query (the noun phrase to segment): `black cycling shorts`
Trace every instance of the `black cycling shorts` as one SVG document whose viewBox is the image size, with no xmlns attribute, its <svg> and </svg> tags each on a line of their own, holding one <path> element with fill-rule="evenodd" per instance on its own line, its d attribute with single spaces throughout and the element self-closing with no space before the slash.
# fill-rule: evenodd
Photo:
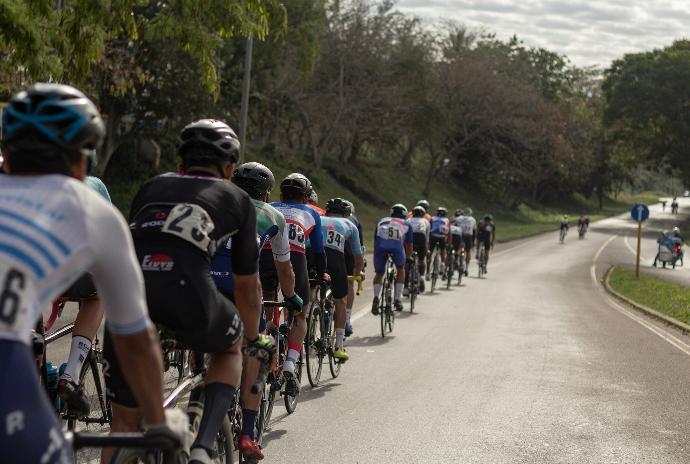
<svg viewBox="0 0 690 464">
<path fill-rule="evenodd" d="M 491 247 L 491 237 L 488 233 L 484 235 L 480 234 L 478 238 L 478 241 L 483 244 L 484 247 L 487 252 Z"/>
<path fill-rule="evenodd" d="M 327 261 L 327 271 L 331 278 L 331 290 L 334 298 L 338 299 L 346 297 L 348 292 L 348 284 L 345 258 L 344 254 L 336 250 L 329 248 L 325 248 L 325 250 Z"/>
<path fill-rule="evenodd" d="M 417 232 L 413 232 L 413 248 L 416 250 L 423 248 L 426 249 L 428 244 L 427 243 L 427 239 L 426 234 Z"/>
<path fill-rule="evenodd" d="M 440 250 L 445 250 L 447 242 L 445 237 L 430 236 L 429 253 L 433 252 L 436 246 L 439 246 Z"/>
<path fill-rule="evenodd" d="M 465 251 L 467 255 L 469 255 L 474 244 L 474 235 L 464 234 L 461 237 L 462 243 L 463 241 Z"/>
<path fill-rule="evenodd" d="M 158 326 L 165 329 L 185 348 L 208 353 L 223 352 L 242 339 L 243 327 L 238 311 L 233 302 L 217 289 L 210 274 L 208 259 L 202 254 L 194 250 L 178 250 L 169 254 L 164 254 L 140 247 L 136 247 L 140 263 L 147 263 L 148 269 L 144 268 L 143 272 L 150 318 Z M 109 396 L 113 402 L 131 407 L 136 407 L 136 402 L 125 380 L 113 350 L 110 334 L 105 330 L 104 356 L 108 366 L 106 380 Z"/>
<path fill-rule="evenodd" d="M 462 236 L 460 235 L 453 235 L 451 236 L 452 240 L 452 247 L 455 252 L 459 252 L 458 251 L 462 245 Z"/>
<path fill-rule="evenodd" d="M 96 289 L 91 275 L 87 273 L 83 275 L 75 282 L 63 293 L 62 297 L 67 299 L 76 301 L 80 300 L 89 299 L 96 297 Z"/>
<path fill-rule="evenodd" d="M 298 252 L 290 251 L 290 259 L 295 277 L 295 291 L 303 301 L 304 305 L 307 306 L 309 302 L 310 290 L 306 255 Z M 259 263 L 260 273 L 260 279 L 262 287 L 265 291 L 277 292 L 279 282 L 272 251 L 266 249 L 261 251 Z"/>
</svg>

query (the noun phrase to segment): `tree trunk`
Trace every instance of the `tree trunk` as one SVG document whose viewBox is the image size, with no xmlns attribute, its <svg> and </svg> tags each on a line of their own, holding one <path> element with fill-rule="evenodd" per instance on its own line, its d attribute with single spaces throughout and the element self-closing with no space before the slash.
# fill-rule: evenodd
<svg viewBox="0 0 690 464">
<path fill-rule="evenodd" d="M 407 169 L 411 168 L 412 161 L 412 157 L 416 149 L 416 143 L 410 142 L 401 160 L 401 167 Z"/>
<path fill-rule="evenodd" d="M 106 127 L 106 136 L 101 150 L 98 157 L 98 162 L 94 170 L 94 175 L 101 177 L 103 176 L 112 157 L 112 156 L 122 142 L 118 134 L 118 127 L 120 116 L 117 112 L 112 112 L 107 114 Z"/>
</svg>

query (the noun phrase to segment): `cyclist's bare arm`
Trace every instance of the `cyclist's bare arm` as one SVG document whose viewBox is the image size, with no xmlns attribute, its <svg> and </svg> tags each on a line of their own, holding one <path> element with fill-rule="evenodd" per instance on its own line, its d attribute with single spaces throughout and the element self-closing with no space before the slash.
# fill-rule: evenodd
<svg viewBox="0 0 690 464">
<path fill-rule="evenodd" d="M 281 262 L 282 261 L 274 261 L 276 268 L 279 281 L 282 292 L 285 298 L 291 298 L 295 293 L 294 289 L 295 287 L 295 277 L 293 269 L 290 260 Z"/>
<path fill-rule="evenodd" d="M 354 266 L 353 267 L 353 275 L 358 276 L 356 275 L 360 275 L 363 269 L 364 264 L 364 260 L 362 256 L 363 255 L 353 255 Z"/>
</svg>

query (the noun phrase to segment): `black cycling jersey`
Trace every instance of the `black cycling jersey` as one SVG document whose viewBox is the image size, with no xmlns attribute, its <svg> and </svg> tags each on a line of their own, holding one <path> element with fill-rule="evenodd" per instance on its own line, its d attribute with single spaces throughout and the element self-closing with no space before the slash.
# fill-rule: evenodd
<svg viewBox="0 0 690 464">
<path fill-rule="evenodd" d="M 204 253 L 210 259 L 219 245 L 232 235 L 233 242 L 232 265 L 233 274 L 248 275 L 258 272 L 258 251 L 256 241 L 256 215 L 254 206 L 247 194 L 229 181 L 217 178 L 174 174 L 170 173 L 155 177 L 143 185 L 133 200 L 130 211 L 130 226 L 135 242 L 145 241 L 150 238 L 160 244 L 161 240 Z M 193 206 L 200 206 L 203 211 Z"/>
</svg>

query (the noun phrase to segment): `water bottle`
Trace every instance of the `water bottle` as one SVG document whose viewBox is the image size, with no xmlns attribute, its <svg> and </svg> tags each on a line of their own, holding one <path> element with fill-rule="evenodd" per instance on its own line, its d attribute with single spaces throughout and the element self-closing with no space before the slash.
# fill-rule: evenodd
<svg viewBox="0 0 690 464">
<path fill-rule="evenodd" d="M 47 388 L 50 400 L 53 402 L 56 412 L 60 413 L 60 398 L 57 393 L 58 393 L 58 389 L 59 373 L 58 368 L 53 365 L 52 363 L 48 362 L 46 367 L 47 369 Z"/>
</svg>

